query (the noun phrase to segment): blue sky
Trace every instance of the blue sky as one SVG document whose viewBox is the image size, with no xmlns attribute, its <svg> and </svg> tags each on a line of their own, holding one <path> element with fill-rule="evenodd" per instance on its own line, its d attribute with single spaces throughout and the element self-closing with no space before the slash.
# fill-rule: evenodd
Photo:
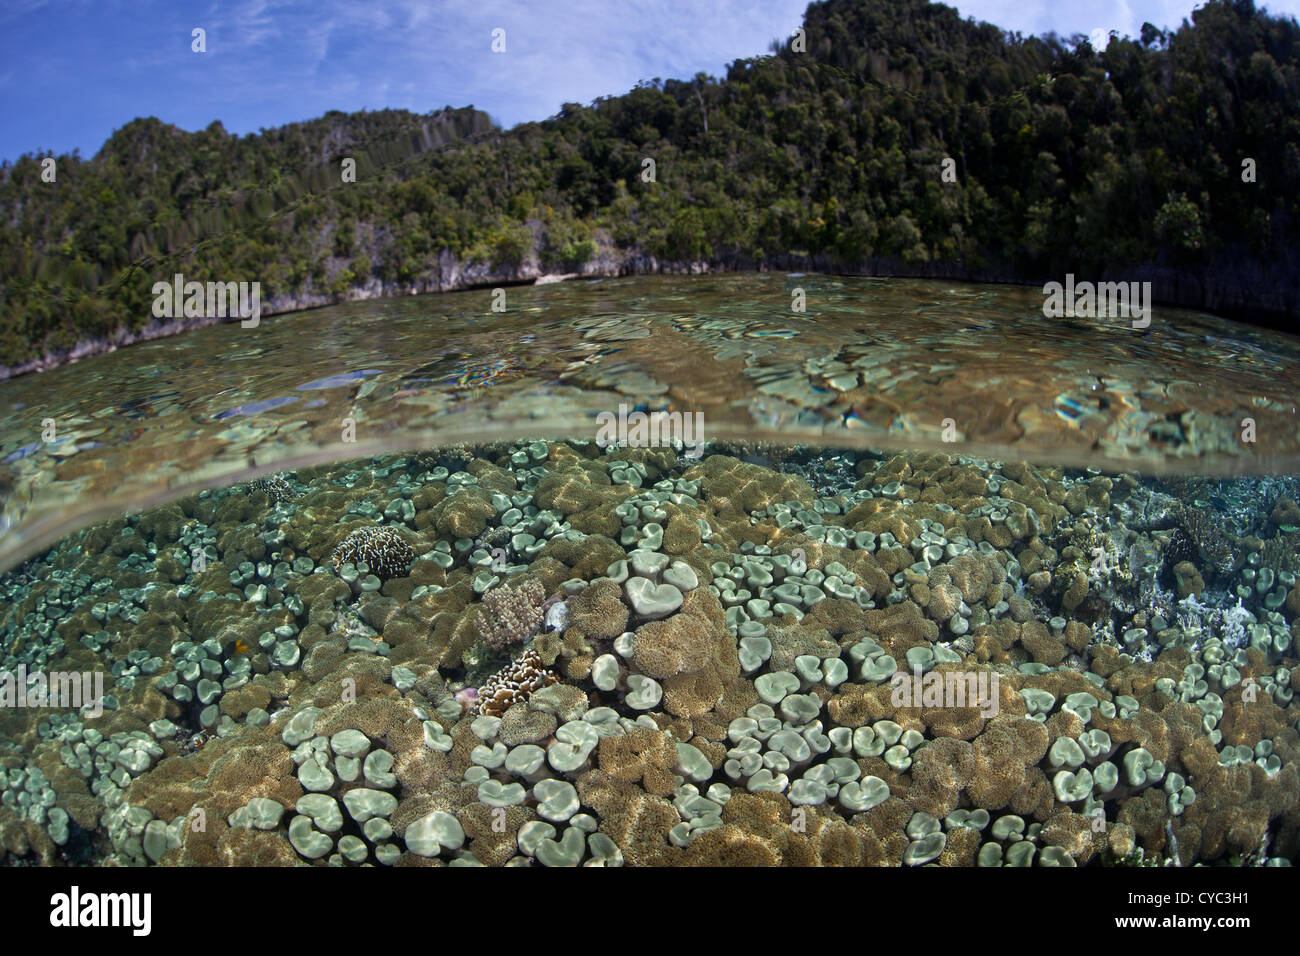
<svg viewBox="0 0 1300 956">
<path fill-rule="evenodd" d="M 587 103 L 599 96 L 623 93 L 642 79 L 720 75 L 731 59 L 764 54 L 773 38 L 787 35 L 801 23 L 805 0 L 270 0 L 0 0 L 0 159 L 41 151 L 95 153 L 112 131 L 138 116 L 153 116 L 191 131 L 219 119 L 229 131 L 243 134 L 337 110 L 404 108 L 423 113 L 447 105 L 475 105 L 504 126 L 553 115 L 564 101 Z M 1067 5 L 1057 0 L 969 0 L 953 3 L 962 14 L 1026 34 L 1110 31 L 1136 35 L 1143 20 L 1174 28 L 1192 11 L 1192 0 L 1094 0 Z M 1300 14 L 1300 0 L 1276 0 L 1262 5 L 1279 14 Z M 206 29 L 207 53 L 191 53 L 191 30 Z M 490 52 L 492 29 L 505 29 L 506 53 Z"/>
</svg>

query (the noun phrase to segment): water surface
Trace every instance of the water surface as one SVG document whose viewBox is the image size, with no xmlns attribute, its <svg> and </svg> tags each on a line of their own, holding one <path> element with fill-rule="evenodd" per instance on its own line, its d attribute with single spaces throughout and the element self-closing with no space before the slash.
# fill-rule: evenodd
<svg viewBox="0 0 1300 956">
<path fill-rule="evenodd" d="M 489 290 L 354 303 L 265 319 L 256 330 L 228 324 L 138 345 L 47 372 L 0 383 L 0 568 L 87 521 L 251 472 L 429 444 L 542 434 L 592 436 L 598 412 L 629 408 L 701 412 L 710 436 L 806 442 L 824 445 L 926 448 L 1072 465 L 1207 474 L 1295 471 L 1300 445 L 1294 410 L 1300 383 L 1300 341 L 1187 310 L 1155 308 L 1149 329 L 1135 331 L 1127 319 L 1044 319 L 1039 289 L 930 281 L 761 274 L 712 277 L 640 277 L 509 288 L 504 313 L 493 313 Z M 1255 420 L 1256 442 L 1241 441 L 1244 418 Z M 795 289 L 806 292 L 806 312 L 790 309 Z M 355 422 L 355 444 L 344 444 L 346 419 Z M 42 441 L 45 420 L 53 420 L 55 441 Z"/>
</svg>

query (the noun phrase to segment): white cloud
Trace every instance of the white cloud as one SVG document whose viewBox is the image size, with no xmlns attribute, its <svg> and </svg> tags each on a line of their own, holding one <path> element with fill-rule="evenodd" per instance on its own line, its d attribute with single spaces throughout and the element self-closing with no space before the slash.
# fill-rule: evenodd
<svg viewBox="0 0 1300 956">
<path fill-rule="evenodd" d="M 1087 4 L 1072 5 L 1018 0 L 947 0 L 948 5 L 956 7 L 962 16 L 992 23 L 1006 30 L 1016 31 L 1026 36 L 1054 32 L 1063 38 L 1077 33 L 1087 35 L 1096 28 L 1137 38 L 1144 21 L 1163 29 L 1176 30 L 1184 19 L 1190 19 L 1193 8 L 1201 4 L 1183 0 L 1095 0 Z M 1274 15 L 1286 16 L 1300 13 L 1300 0 L 1280 0 L 1274 3 L 1256 2 Z"/>
<path fill-rule="evenodd" d="M 15 20 L 29 15 L 52 5 L 55 0 L 6 0 L 3 6 L 0 6 L 0 23 L 9 20 Z"/>
<path fill-rule="evenodd" d="M 400 107 L 423 111 L 444 105 L 476 105 L 507 125 L 555 114 L 563 102 L 587 103 L 600 96 L 621 94 L 640 81 L 654 77 L 688 79 L 700 70 L 719 77 L 730 60 L 766 54 L 770 40 L 786 36 L 801 23 L 807 0 L 621 0 L 567 0 L 548 4 L 529 0 L 454 0 L 442 3 L 413 0 L 241 0 L 219 19 L 222 30 L 231 30 L 241 53 L 226 60 L 212 102 L 236 105 L 251 99 L 271 105 L 301 104 L 303 117 L 331 109 Z M 1098 0 L 1084 8 L 1018 0 L 971 0 L 958 4 L 959 13 L 1029 35 L 1054 31 L 1064 37 L 1096 30 L 1136 35 L 1143 19 L 1174 28 L 1191 9 L 1176 0 Z M 491 53 L 491 30 L 506 29 L 507 53 Z"/>
<path fill-rule="evenodd" d="M 0 87 L 15 103 L 56 92 L 94 111 L 100 122 L 73 134 L 71 114 L 59 123 L 9 123 L 5 133 L 26 148 L 34 125 L 54 129 L 59 139 L 97 137 L 82 148 L 97 149 L 102 126 L 117 127 L 137 115 L 155 115 L 193 130 L 219 118 L 232 130 L 247 132 L 339 110 L 403 108 L 419 111 L 473 104 L 506 126 L 555 114 L 564 102 L 588 103 L 598 97 L 624 93 L 642 79 L 690 79 L 699 70 L 720 77 L 733 59 L 765 55 L 770 42 L 800 26 L 808 0 L 202 0 L 192 5 L 163 0 L 0 0 L 0 52 L 7 52 Z M 1137 36 L 1143 20 L 1174 29 L 1191 13 L 1191 0 L 1098 0 L 1083 6 L 1044 0 L 948 0 L 963 15 L 1027 35 L 1054 32 L 1064 38 L 1097 30 Z M 130 23 L 131 43 L 101 44 L 100 54 L 80 55 L 100 44 L 102 31 Z M 207 29 L 208 55 L 191 54 L 189 32 L 197 25 Z M 507 54 L 490 53 L 491 29 L 507 29 Z M 1265 2 L 1273 14 L 1296 15 L 1300 0 Z M 81 90 L 88 80 L 94 88 L 87 98 Z"/>
</svg>

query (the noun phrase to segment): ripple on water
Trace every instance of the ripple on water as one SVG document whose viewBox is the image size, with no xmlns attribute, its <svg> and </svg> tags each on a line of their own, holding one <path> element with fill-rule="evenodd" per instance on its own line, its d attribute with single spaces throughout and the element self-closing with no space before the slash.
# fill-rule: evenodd
<svg viewBox="0 0 1300 956">
<path fill-rule="evenodd" d="M 296 396 L 286 396 L 257 402 L 243 404 L 214 415 L 214 420 L 219 421 L 238 416 L 251 416 L 300 401 Z"/>
<path fill-rule="evenodd" d="M 932 440 L 943 419 L 954 418 L 964 452 L 1014 459 L 1200 474 L 1294 470 L 1300 457 L 1294 409 L 1300 386 L 1300 343 L 1189 310 L 1156 309 L 1149 328 L 1139 333 L 1119 322 L 1044 323 L 1040 289 L 776 273 L 759 275 L 634 277 L 514 289 L 509 313 L 492 314 L 490 290 L 355 303 L 267 318 L 255 332 L 220 325 L 87 359 L 70 366 L 0 382 L 0 488 L 14 488 L 0 503 L 0 566 L 38 545 L 36 527 L 47 543 L 83 523 L 85 514 L 238 478 L 252 457 L 262 466 L 289 464 L 297 456 L 352 457 L 356 448 L 341 444 L 339 422 L 348 414 L 358 422 L 357 441 L 415 448 L 491 425 L 492 434 L 527 435 L 539 421 L 562 423 L 575 437 L 594 436 L 594 413 L 629 404 L 703 412 L 707 437 L 879 444 L 953 450 Z M 1261 441 L 1247 446 L 1236 435 L 1243 417 L 1253 419 Z M 808 314 L 791 316 L 789 291 L 797 286 L 807 294 Z M 44 443 L 42 420 L 55 419 L 59 444 Z M 103 431 L 88 443 L 79 423 L 92 421 Z"/>
<path fill-rule="evenodd" d="M 299 390 L 318 390 L 345 387 L 361 381 L 365 381 L 368 376 L 382 374 L 382 370 L 372 369 L 366 369 L 358 371 L 337 374 L 295 386 Z"/>
</svg>

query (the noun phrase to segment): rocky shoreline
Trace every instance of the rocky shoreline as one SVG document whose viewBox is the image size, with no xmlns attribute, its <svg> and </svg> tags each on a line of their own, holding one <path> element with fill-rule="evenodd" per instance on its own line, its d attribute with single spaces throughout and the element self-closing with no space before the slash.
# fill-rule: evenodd
<svg viewBox="0 0 1300 956">
<path fill-rule="evenodd" d="M 542 267 L 535 240 L 530 254 L 516 266 L 499 267 L 477 260 L 462 261 L 445 249 L 430 269 L 413 283 L 405 284 L 374 277 L 340 295 L 312 292 L 270 297 L 262 305 L 261 316 L 277 315 L 360 300 L 467 290 L 505 285 L 542 284 L 576 278 L 602 278 L 639 275 L 690 275 L 774 271 L 786 271 L 909 279 L 940 279 L 953 281 L 1040 286 L 1046 279 L 1026 276 L 996 265 L 978 269 L 954 261 L 911 265 L 892 258 L 874 258 L 849 266 L 833 262 L 829 256 L 792 253 L 758 260 L 740 254 L 708 261 L 662 260 L 641 250 L 617 250 L 604 235 L 599 237 L 598 254 L 572 271 Z M 1151 301 L 1157 305 L 1202 309 L 1243 321 L 1291 331 L 1300 317 L 1300 278 L 1294 279 L 1291 287 L 1262 297 L 1259 290 L 1271 288 L 1263 279 L 1270 273 L 1257 263 L 1225 259 L 1219 270 L 1190 274 L 1182 270 L 1149 263 L 1123 278 L 1152 283 Z M 83 339 L 73 347 L 22 362 L 0 366 L 0 381 L 57 367 L 136 343 L 176 335 L 233 318 L 158 319 L 138 331 L 121 329 L 114 336 Z M 1300 277 L 1300 263 L 1290 274 Z"/>
</svg>

